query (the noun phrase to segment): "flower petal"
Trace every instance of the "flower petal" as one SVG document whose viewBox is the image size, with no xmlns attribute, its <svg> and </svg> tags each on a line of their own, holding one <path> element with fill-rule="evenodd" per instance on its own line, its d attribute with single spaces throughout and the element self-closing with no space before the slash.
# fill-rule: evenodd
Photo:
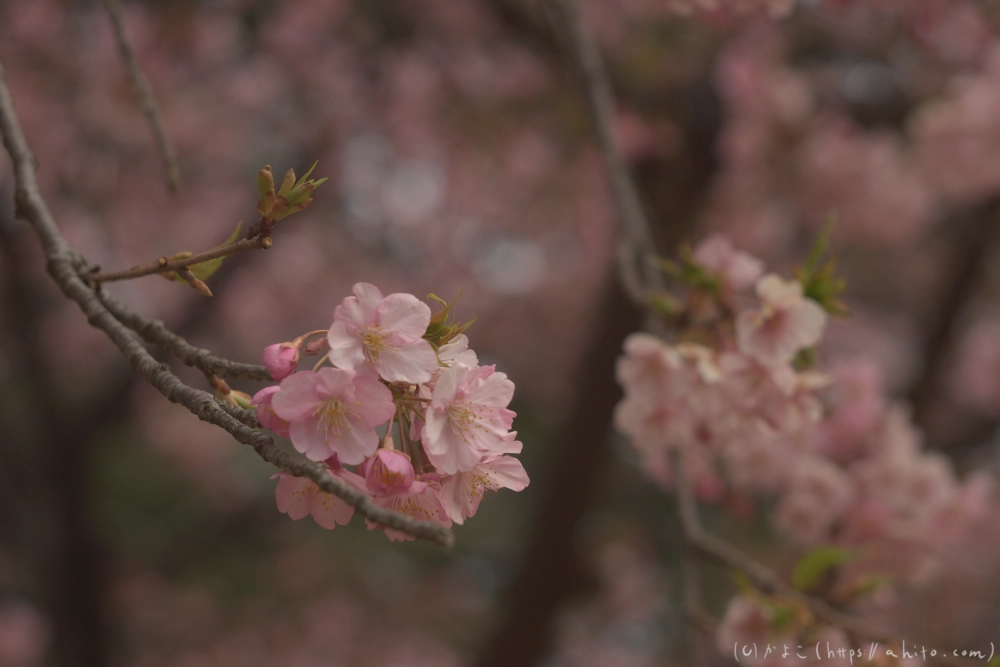
<svg viewBox="0 0 1000 667">
<path fill-rule="evenodd" d="M 379 325 L 390 332 L 398 343 L 409 343 L 419 339 L 424 335 L 430 322 L 431 312 L 429 306 L 410 294 L 396 293 L 385 297 L 378 305 L 376 309 Z"/>
<path fill-rule="evenodd" d="M 290 422 L 300 421 L 309 417 L 320 403 L 326 399 L 318 392 L 318 379 L 317 374 L 311 371 L 299 371 L 284 379 L 280 385 L 280 391 L 273 395 L 272 406 L 277 416 Z"/>
<path fill-rule="evenodd" d="M 343 321 L 335 321 L 331 326 L 328 333 L 329 355 L 330 362 L 339 368 L 348 369 L 355 369 L 365 363 L 363 343 L 359 333 L 359 329 L 353 329 Z"/>
<path fill-rule="evenodd" d="M 324 528 L 332 530 L 337 525 L 346 525 L 353 516 L 354 508 L 344 500 L 333 495 L 317 489 L 310 499 L 309 506 L 309 512 L 317 524 Z"/>
<path fill-rule="evenodd" d="M 395 406 L 393 402 L 391 391 L 383 384 L 374 378 L 363 376 L 354 378 L 354 391 L 356 404 L 355 408 L 361 419 L 370 429 L 388 422 L 395 412 Z"/>
<path fill-rule="evenodd" d="M 278 510 L 289 515 L 294 520 L 299 520 L 309 514 L 309 505 L 315 483 L 307 478 L 293 476 L 287 473 L 281 473 L 281 477 L 277 484 L 275 493 Z"/>
<path fill-rule="evenodd" d="M 439 367 L 438 358 L 428 340 L 418 339 L 408 343 L 402 344 L 393 353 L 380 355 L 376 363 L 381 377 L 390 382 L 399 381 L 420 384 L 431 379 L 432 372 Z"/>
</svg>

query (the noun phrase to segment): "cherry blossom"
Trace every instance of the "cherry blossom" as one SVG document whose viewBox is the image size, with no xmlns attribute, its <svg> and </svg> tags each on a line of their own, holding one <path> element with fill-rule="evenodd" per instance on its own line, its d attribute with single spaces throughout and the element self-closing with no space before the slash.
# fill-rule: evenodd
<svg viewBox="0 0 1000 667">
<path fill-rule="evenodd" d="M 275 394 L 279 391 L 279 386 L 267 386 L 255 394 L 251 401 L 251 405 L 256 407 L 257 418 L 262 426 L 271 430 L 278 435 L 282 437 L 289 437 L 289 429 L 290 425 L 288 421 L 278 416 L 274 411 L 272 403 Z"/>
<path fill-rule="evenodd" d="M 516 433 L 512 433 L 507 436 L 508 446 L 499 454 L 487 456 L 469 470 L 446 476 L 441 479 L 441 500 L 451 520 L 458 524 L 475 514 L 487 490 L 499 491 L 502 487 L 521 492 L 529 483 L 527 474 L 519 460 L 505 454 L 518 454 L 522 448 L 522 443 L 514 440 Z"/>
<path fill-rule="evenodd" d="M 757 282 L 756 290 L 764 306 L 758 311 L 745 311 L 737 318 L 736 329 L 740 350 L 768 365 L 776 366 L 790 361 L 799 350 L 815 345 L 819 340 L 826 322 L 826 314 L 817 303 L 804 297 L 801 284 L 796 281 L 784 281 L 778 275 L 768 274 Z"/>
<path fill-rule="evenodd" d="M 335 309 L 334 320 L 328 335 L 330 348 L 329 359 L 338 368 L 377 375 L 385 380 L 420 383 L 430 380 L 431 374 L 439 365 L 437 356 L 429 342 L 422 338 L 427 329 L 431 314 L 429 306 L 410 294 L 396 293 L 385 297 L 373 284 L 357 283 L 353 289 L 354 296 L 347 297 Z"/>
<path fill-rule="evenodd" d="M 732 290 L 739 291 L 746 289 L 753 285 L 764 272 L 764 266 L 763 262 L 747 253 L 735 250 L 731 241 L 727 236 L 720 234 L 715 234 L 698 243 L 693 252 L 693 258 L 703 267 L 709 271 L 720 276 L 725 286 Z"/>
<path fill-rule="evenodd" d="M 450 526 L 474 515 L 487 489 L 523 490 L 529 482 L 524 467 L 512 456 L 523 448 L 511 428 L 515 413 L 507 408 L 515 385 L 493 366 L 477 366 L 478 358 L 463 330 L 469 326 L 449 320 L 450 303 L 437 313 L 432 327 L 429 308 L 410 294 L 383 295 L 375 286 L 360 282 L 336 309 L 333 327 L 304 334 L 290 342 L 269 346 L 264 354 L 274 377 L 292 371 L 278 385 L 264 388 L 252 399 L 261 425 L 291 439 L 293 446 L 312 460 L 326 460 L 331 471 L 371 497 L 376 505 L 422 520 Z M 276 496 L 279 510 L 297 519 L 311 512 L 324 527 L 347 523 L 353 511 L 333 502 L 310 481 L 281 474 Z M 331 354 L 320 359 L 312 371 L 293 371 L 304 340 L 326 332 Z M 369 522 L 369 528 L 382 528 L 391 540 L 413 540 L 408 534 Z M 393 434 L 399 432 L 402 449 L 396 450 Z M 389 422 L 381 439 L 375 429 Z M 311 354 L 318 354 L 322 347 L 313 345 Z M 353 472 L 342 468 L 340 463 L 354 467 Z"/>
<path fill-rule="evenodd" d="M 337 525 L 346 525 L 353 516 L 354 508 L 344 500 L 321 490 L 312 480 L 280 471 L 271 478 L 279 478 L 275 491 L 277 508 L 295 521 L 310 515 L 323 528 L 332 529 Z M 340 467 L 339 459 L 334 455 L 325 461 L 331 473 L 359 489 L 364 489 L 364 479 L 357 475 Z"/>
<path fill-rule="evenodd" d="M 279 382 L 295 372 L 300 357 L 299 348 L 289 343 L 282 343 L 268 346 L 264 352 L 264 364 L 272 378 Z"/>
<path fill-rule="evenodd" d="M 427 485 L 423 482 L 415 481 L 413 467 L 408 457 L 397 451 L 386 449 L 380 449 L 365 465 L 365 479 L 368 491 L 375 497 L 386 497 L 407 496 L 422 492 Z"/>
<path fill-rule="evenodd" d="M 716 642 L 720 653 L 731 656 L 734 646 L 740 647 L 757 645 L 763 647 L 768 645 L 775 635 L 772 626 L 772 614 L 756 601 L 744 596 L 735 596 L 730 601 L 716 631 Z"/>
<path fill-rule="evenodd" d="M 418 520 L 434 522 L 450 527 L 453 523 L 441 501 L 439 479 L 436 474 L 425 474 L 415 480 L 409 494 L 374 495 L 373 499 L 375 503 L 385 508 L 411 517 Z M 412 535 L 380 525 L 366 518 L 366 523 L 369 529 L 381 528 L 391 541 L 411 541 L 415 539 Z"/>
<path fill-rule="evenodd" d="M 776 518 L 779 525 L 786 533 L 807 544 L 819 543 L 826 537 L 832 525 L 846 510 L 853 499 L 854 493 L 850 477 L 833 464 L 819 457 L 808 457 L 797 466 L 792 474 L 789 491 L 784 496 L 776 512 Z"/>
<path fill-rule="evenodd" d="M 438 471 L 447 474 L 470 470 L 479 463 L 484 455 L 500 450 L 507 444 L 506 440 L 514 415 L 507 407 L 513 395 L 514 386 L 504 373 L 495 371 L 494 366 L 470 367 L 463 364 L 456 364 L 442 373 L 434 388 L 431 401 L 426 411 L 422 439 L 426 453 Z"/>
<path fill-rule="evenodd" d="M 469 347 L 469 341 L 466 335 L 462 334 L 458 334 L 448 342 L 440 346 L 438 350 L 438 357 L 441 364 L 448 367 L 452 366 L 458 363 L 471 367 L 478 366 L 478 358 L 474 350 Z"/>
<path fill-rule="evenodd" d="M 290 422 L 289 433 L 294 447 L 312 460 L 323 460 L 336 453 L 344 464 L 360 464 L 366 457 L 374 454 L 379 442 L 375 427 L 388 421 L 395 412 L 391 391 L 374 378 L 357 375 L 354 371 L 328 368 L 323 368 L 318 371 L 300 371 L 283 380 L 272 400 L 273 409 L 278 416 Z"/>
</svg>

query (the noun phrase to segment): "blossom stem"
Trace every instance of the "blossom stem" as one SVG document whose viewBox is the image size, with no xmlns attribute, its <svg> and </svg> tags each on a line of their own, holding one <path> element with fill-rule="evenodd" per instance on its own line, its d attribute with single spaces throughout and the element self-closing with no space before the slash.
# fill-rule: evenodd
<svg viewBox="0 0 1000 667">
<path fill-rule="evenodd" d="M 90 282 L 97 283 L 125 280 L 154 274 L 174 272 L 187 267 L 210 260 L 228 256 L 245 250 L 258 249 L 266 249 L 272 246 L 272 241 L 270 237 L 256 237 L 252 239 L 243 239 L 228 245 L 191 256 L 183 259 L 169 260 L 164 256 L 155 261 L 134 266 L 128 269 L 111 272 L 99 272 L 86 276 Z"/>
<path fill-rule="evenodd" d="M 329 353 L 327 353 L 317 361 L 312 370 L 316 372 L 324 362 L 328 360 L 329 356 Z"/>
<path fill-rule="evenodd" d="M 330 333 L 328 329 L 321 329 L 319 330 L 315 330 L 301 335 L 294 339 L 292 343 L 297 346 L 301 345 L 304 341 L 313 336 L 322 334 L 326 334 Z"/>
<path fill-rule="evenodd" d="M 394 423 L 398 414 L 398 409 L 394 412 L 387 426 L 386 432 L 381 442 L 380 447 L 389 451 L 395 451 L 395 446 L 392 436 L 392 431 Z"/>
</svg>

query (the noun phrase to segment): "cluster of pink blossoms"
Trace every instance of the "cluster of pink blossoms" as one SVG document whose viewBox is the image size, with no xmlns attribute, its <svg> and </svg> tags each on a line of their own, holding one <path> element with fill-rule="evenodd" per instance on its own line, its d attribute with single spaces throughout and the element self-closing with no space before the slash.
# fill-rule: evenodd
<svg viewBox="0 0 1000 667">
<path fill-rule="evenodd" d="M 524 468 L 514 455 L 523 448 L 511 427 L 515 413 L 508 409 L 515 385 L 493 366 L 481 366 L 460 326 L 447 323 L 450 305 L 432 316 L 429 306 L 410 294 L 397 293 L 385 296 L 372 284 L 359 283 L 334 311 L 334 320 L 329 330 L 315 331 L 288 342 L 268 346 L 263 357 L 267 370 L 281 384 L 264 388 L 252 397 L 261 425 L 286 438 L 310 460 L 324 462 L 334 476 L 369 494 L 377 505 L 420 519 L 450 526 L 475 514 L 486 491 L 507 488 L 519 491 L 529 484 Z M 278 509 L 297 520 L 309 514 L 325 529 L 348 523 L 354 513 L 352 505 L 319 489 L 311 480 L 280 473 L 276 493 Z M 297 370 L 300 354 L 315 355 L 328 346 L 327 353 L 312 370 Z M 404 533 L 382 527 L 390 539 L 413 539 Z M 369 529 L 380 527 L 368 521 Z"/>
<path fill-rule="evenodd" d="M 837 569 L 829 594 L 841 604 L 890 600 L 896 587 L 930 583 L 964 540 L 971 539 L 992 513 L 994 491 L 990 476 L 980 472 L 960 482 L 945 457 L 922 451 L 920 437 L 903 407 L 884 398 L 878 373 L 865 364 L 844 365 L 831 374 L 813 369 L 813 348 L 820 342 L 828 316 L 822 306 L 804 294 L 804 282 L 765 274 L 761 262 L 733 249 L 725 237 L 708 238 L 689 257 L 689 290 L 683 321 L 690 323 L 673 344 L 641 332 L 627 338 L 616 372 L 626 394 L 616 410 L 616 424 L 640 453 L 646 473 L 667 487 L 672 484 L 671 454 L 677 450 L 701 500 L 740 500 L 759 495 L 773 501 L 775 527 L 805 552 L 834 547 L 850 555 Z M 760 617 L 768 607 L 738 596 L 718 629 L 720 646 L 732 650 L 732 637 L 752 634 L 748 628 L 762 628 L 754 640 L 766 643 L 770 629 Z"/>
</svg>

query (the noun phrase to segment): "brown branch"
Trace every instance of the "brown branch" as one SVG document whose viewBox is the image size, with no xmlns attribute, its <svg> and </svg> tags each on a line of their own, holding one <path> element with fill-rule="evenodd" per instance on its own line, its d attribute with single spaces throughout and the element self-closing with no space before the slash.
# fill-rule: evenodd
<svg viewBox="0 0 1000 667">
<path fill-rule="evenodd" d="M 241 407 L 220 401 L 218 406 L 242 423 L 252 428 L 262 428 L 257 418 L 256 411 L 251 409 L 245 409 Z"/>
<path fill-rule="evenodd" d="M 134 266 L 128 269 L 118 271 L 95 273 L 88 277 L 96 283 L 125 280 L 155 274 L 172 272 L 210 260 L 228 256 L 246 250 L 271 248 L 272 240 L 268 235 L 249 239 L 242 239 L 231 244 L 182 259 L 172 260 L 162 257 L 155 261 Z"/>
<path fill-rule="evenodd" d="M 574 59 L 582 77 L 591 117 L 605 161 L 614 197 L 627 238 L 632 247 L 632 262 L 637 262 L 638 272 L 647 290 L 658 291 L 664 288 L 663 277 L 655 265 L 655 250 L 654 237 L 636 186 L 627 166 L 624 156 L 613 135 L 615 99 L 606 67 L 598 49 L 583 25 L 573 0 L 549 0 L 551 4 L 562 17 L 568 30 Z M 625 288 L 634 299 L 634 284 L 626 284 Z M 638 305 L 645 306 L 647 300 L 641 299 Z M 622 271 L 635 271 L 630 267 Z"/>
<path fill-rule="evenodd" d="M 964 230 L 959 224 L 957 244 L 944 291 L 931 321 L 928 325 L 929 333 L 923 342 L 921 356 L 923 368 L 907 394 L 913 408 L 913 421 L 926 430 L 931 426 L 931 411 L 941 394 L 944 377 L 949 369 L 949 360 L 954 348 L 958 321 L 978 292 L 978 288 L 987 269 L 987 263 L 1000 231 L 1000 198 L 994 197 L 972 212 L 972 218 Z"/>
<path fill-rule="evenodd" d="M 86 262 L 61 234 L 39 191 L 34 171 L 35 161 L 20 127 L 3 71 L 0 66 L 0 132 L 13 164 L 16 184 L 15 199 L 17 216 L 31 224 L 42 245 L 47 261 L 47 270 L 66 297 L 77 303 L 91 325 L 103 331 L 119 349 L 132 368 L 169 400 L 183 405 L 200 419 L 223 428 L 240 442 L 249 445 L 266 461 L 293 475 L 310 479 L 324 491 L 342 498 L 364 516 L 378 524 L 447 546 L 453 543 L 453 533 L 439 524 L 421 521 L 377 506 L 369 496 L 331 475 L 323 464 L 297 458 L 278 448 L 270 437 L 246 425 L 222 408 L 210 394 L 185 385 L 166 365 L 158 363 L 141 344 L 134 333 L 115 317 L 92 287 L 81 278 L 81 273 L 86 274 Z M 146 329 L 144 318 L 121 305 L 122 316 Z"/>
<path fill-rule="evenodd" d="M 167 184 L 169 192 L 177 192 L 180 181 L 180 173 L 174 148 L 167 135 L 158 106 L 149 83 L 140 67 L 133 47 L 125 29 L 123 11 L 118 0 L 103 0 L 110 17 L 118 48 L 127 69 L 129 77 L 139 98 L 141 108 L 146 116 L 165 163 L 167 178 Z"/>
<path fill-rule="evenodd" d="M 155 345 L 181 359 L 186 365 L 194 367 L 204 372 L 231 378 L 238 378 L 262 381 L 274 381 L 264 366 L 237 362 L 217 356 L 207 349 L 197 347 L 188 343 L 186 339 L 172 332 L 162 321 L 149 318 L 132 310 L 101 289 L 95 293 L 105 308 L 121 322 L 134 331 L 144 340 Z"/>
<path fill-rule="evenodd" d="M 698 564 L 696 548 L 691 543 L 686 543 L 682 556 L 683 600 L 684 615 L 692 626 L 708 635 L 713 636 L 717 627 L 717 621 L 707 610 L 704 604 L 700 570 Z"/>
</svg>

